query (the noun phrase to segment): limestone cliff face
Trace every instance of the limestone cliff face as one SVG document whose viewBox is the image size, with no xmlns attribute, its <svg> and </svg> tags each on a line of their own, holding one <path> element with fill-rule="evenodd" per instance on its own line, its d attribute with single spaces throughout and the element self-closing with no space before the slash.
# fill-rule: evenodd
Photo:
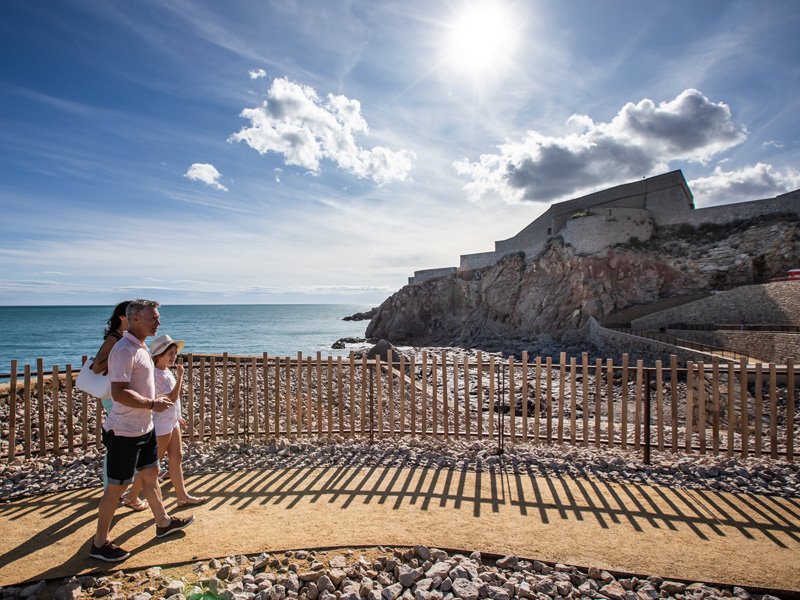
<svg viewBox="0 0 800 600">
<path fill-rule="evenodd" d="M 676 227 L 662 229 L 648 243 L 617 246 L 591 256 L 580 256 L 570 247 L 556 240 L 539 258 L 527 261 L 522 253 L 507 256 L 492 267 L 462 273 L 456 278 L 444 278 L 406 286 L 383 302 L 365 333 L 369 339 L 386 339 L 395 343 L 436 344 L 468 344 L 497 337 L 520 338 L 545 333 L 557 336 L 568 330 L 580 328 L 591 316 L 598 319 L 629 306 L 652 303 L 667 298 L 765 281 L 798 266 L 800 232 L 796 218 L 771 218 L 727 226 L 696 229 Z"/>
</svg>

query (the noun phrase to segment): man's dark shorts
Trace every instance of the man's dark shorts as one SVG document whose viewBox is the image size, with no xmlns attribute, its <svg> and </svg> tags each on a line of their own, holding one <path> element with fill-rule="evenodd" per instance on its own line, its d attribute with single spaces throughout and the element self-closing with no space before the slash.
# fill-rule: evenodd
<svg viewBox="0 0 800 600">
<path fill-rule="evenodd" d="M 112 431 L 102 430 L 102 439 L 108 453 L 106 461 L 108 484 L 113 485 L 128 485 L 132 483 L 136 471 L 158 466 L 157 445 L 154 429 L 142 436 L 136 437 L 118 436 Z"/>
</svg>

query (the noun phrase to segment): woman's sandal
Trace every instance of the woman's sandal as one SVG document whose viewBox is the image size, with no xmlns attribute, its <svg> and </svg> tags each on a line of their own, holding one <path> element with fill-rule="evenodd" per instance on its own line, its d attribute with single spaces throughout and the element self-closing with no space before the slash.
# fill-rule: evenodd
<svg viewBox="0 0 800 600">
<path fill-rule="evenodd" d="M 207 497 L 201 496 L 195 497 L 190 495 L 187 499 L 183 500 L 177 500 L 176 505 L 178 507 L 190 506 L 203 504 L 207 499 Z"/>
<path fill-rule="evenodd" d="M 127 495 L 123 495 L 121 499 L 121 503 L 126 506 L 137 512 L 143 511 L 149 507 L 146 501 L 139 499 L 132 501 Z"/>
</svg>

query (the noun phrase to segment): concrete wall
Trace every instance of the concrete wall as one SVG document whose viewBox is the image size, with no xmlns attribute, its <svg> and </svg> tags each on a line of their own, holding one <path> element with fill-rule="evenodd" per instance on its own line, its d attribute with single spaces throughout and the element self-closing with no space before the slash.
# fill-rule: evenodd
<svg viewBox="0 0 800 600">
<path fill-rule="evenodd" d="M 669 329 L 668 334 L 679 338 L 697 342 L 708 345 L 725 348 L 734 352 L 776 364 L 786 364 L 787 357 L 800 358 L 800 334 L 764 332 L 675 330 Z"/>
<path fill-rule="evenodd" d="M 610 246 L 626 242 L 634 236 L 643 242 L 651 238 L 653 231 L 653 224 L 648 210 L 628 208 L 605 208 L 592 210 L 594 214 L 585 217 L 570 219 L 561 231 L 564 242 L 572 246 L 578 254 L 588 255 L 596 253 Z"/>
<path fill-rule="evenodd" d="M 704 298 L 688 304 L 658 312 L 632 321 L 631 325 L 632 329 L 654 330 L 677 323 L 700 324 L 724 324 L 739 323 L 743 318 L 746 323 L 761 324 L 789 324 L 800 325 L 800 281 L 784 281 L 771 283 L 739 287 Z"/>
<path fill-rule="evenodd" d="M 423 281 L 445 277 L 451 277 L 456 275 L 457 271 L 457 267 L 448 267 L 444 268 L 439 268 L 415 271 L 413 278 L 409 278 L 409 283 L 412 284 L 419 283 Z"/>
</svg>

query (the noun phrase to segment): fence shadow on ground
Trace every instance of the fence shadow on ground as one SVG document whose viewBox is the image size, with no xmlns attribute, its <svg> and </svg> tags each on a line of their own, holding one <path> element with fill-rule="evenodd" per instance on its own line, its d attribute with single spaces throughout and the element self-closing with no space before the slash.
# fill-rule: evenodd
<svg viewBox="0 0 800 600">
<path fill-rule="evenodd" d="M 188 478 L 190 489 L 209 496 L 207 504 L 194 509 L 195 514 L 225 512 L 235 520 L 237 511 L 265 509 L 290 511 L 321 506 L 346 511 L 359 505 L 397 511 L 434 511 L 441 507 L 464 512 L 460 519 L 475 519 L 503 513 L 515 518 L 534 519 L 544 527 L 566 521 L 581 522 L 603 530 L 624 529 L 632 535 L 682 531 L 701 541 L 738 534 L 748 539 L 765 541 L 782 550 L 800 545 L 800 524 L 797 500 L 763 496 L 736 495 L 705 490 L 673 489 L 634 483 L 620 484 L 594 479 L 561 475 L 539 476 L 488 469 L 476 472 L 460 468 L 350 465 L 274 469 L 200 475 Z M 44 551 L 56 541 L 75 536 L 74 553 L 27 580 L 60 577 L 67 573 L 95 572 L 116 567 L 99 564 L 86 557 L 96 518 L 99 487 L 63 492 L 0 505 L 0 524 L 5 532 L 35 524 L 29 536 L 16 545 L 0 542 L 0 580 L 13 579 L 14 568 L 28 557 Z M 152 519 L 126 526 L 130 511 L 119 510 L 113 530 L 117 542 L 136 554 L 165 543 L 154 538 L 135 547 L 134 537 L 153 527 Z M 169 483 L 164 487 L 168 508 L 174 504 L 174 494 Z"/>
</svg>

